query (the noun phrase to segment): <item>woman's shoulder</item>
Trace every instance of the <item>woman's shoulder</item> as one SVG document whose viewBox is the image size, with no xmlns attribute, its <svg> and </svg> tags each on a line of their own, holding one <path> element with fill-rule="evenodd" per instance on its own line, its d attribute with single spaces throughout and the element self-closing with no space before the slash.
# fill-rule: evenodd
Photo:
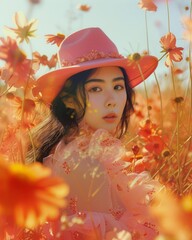
<svg viewBox="0 0 192 240">
<path fill-rule="evenodd" d="M 113 155 L 117 150 L 119 151 L 123 147 L 121 142 L 122 141 L 117 138 L 113 136 L 107 130 L 103 129 L 98 129 L 94 131 L 80 131 L 79 135 L 78 135 L 71 141 L 66 144 L 64 140 L 65 139 L 61 139 L 57 146 L 53 149 L 51 153 L 48 157 L 44 158 L 44 162 L 54 158 L 55 159 L 59 159 L 62 155 L 62 159 L 66 159 L 78 154 L 79 156 L 84 157 L 82 156 L 99 157 L 97 156 L 107 152 Z"/>
</svg>

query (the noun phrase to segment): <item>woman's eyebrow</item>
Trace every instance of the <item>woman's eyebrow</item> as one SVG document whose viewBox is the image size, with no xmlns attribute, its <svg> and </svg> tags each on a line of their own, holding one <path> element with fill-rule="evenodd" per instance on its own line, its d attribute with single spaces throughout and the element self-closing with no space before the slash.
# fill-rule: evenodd
<svg viewBox="0 0 192 240">
<path fill-rule="evenodd" d="M 102 79 L 90 79 L 86 81 L 85 84 L 92 82 L 99 82 L 103 83 L 106 81 Z M 112 80 L 113 82 L 118 81 L 122 81 L 123 80 L 124 81 L 125 80 L 124 77 L 117 77 Z"/>
<path fill-rule="evenodd" d="M 125 81 L 125 78 L 123 77 L 118 77 L 116 78 L 115 78 L 111 81 L 115 81 L 113 82 L 117 81 L 121 81 L 121 80 Z"/>
<path fill-rule="evenodd" d="M 106 82 L 102 79 L 88 79 L 90 80 L 86 80 L 85 84 L 92 82 Z"/>
</svg>

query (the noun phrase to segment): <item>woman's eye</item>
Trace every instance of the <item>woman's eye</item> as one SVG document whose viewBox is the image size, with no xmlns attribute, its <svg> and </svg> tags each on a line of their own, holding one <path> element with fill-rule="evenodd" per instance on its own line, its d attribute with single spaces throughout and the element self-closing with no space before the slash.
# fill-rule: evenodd
<svg viewBox="0 0 192 240">
<path fill-rule="evenodd" d="M 93 87 L 87 91 L 92 92 L 100 92 L 101 90 L 101 88 L 99 87 Z"/>
<path fill-rule="evenodd" d="M 116 90 L 123 90 L 124 88 L 125 87 L 121 85 L 117 85 L 113 88 Z"/>
</svg>

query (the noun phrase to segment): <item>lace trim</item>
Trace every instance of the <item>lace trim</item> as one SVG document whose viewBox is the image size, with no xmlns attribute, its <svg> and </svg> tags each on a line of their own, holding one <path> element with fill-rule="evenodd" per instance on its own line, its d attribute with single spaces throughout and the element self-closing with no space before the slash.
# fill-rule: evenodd
<svg viewBox="0 0 192 240">
<path fill-rule="evenodd" d="M 82 57 L 76 58 L 76 60 L 74 61 L 68 61 L 66 60 L 62 61 L 61 65 L 62 67 L 67 66 L 77 65 L 77 64 L 89 61 L 98 59 L 113 58 L 119 58 L 123 59 L 124 57 L 121 55 L 115 52 L 116 53 L 106 53 L 96 50 L 91 50 L 90 52 Z"/>
</svg>

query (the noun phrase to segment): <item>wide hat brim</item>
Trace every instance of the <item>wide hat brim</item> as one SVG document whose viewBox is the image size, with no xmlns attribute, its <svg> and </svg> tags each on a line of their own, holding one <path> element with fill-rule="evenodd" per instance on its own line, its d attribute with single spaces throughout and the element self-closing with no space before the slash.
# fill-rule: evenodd
<svg viewBox="0 0 192 240">
<path fill-rule="evenodd" d="M 46 104 L 50 104 L 58 94 L 60 92 L 66 81 L 69 78 L 73 75 L 86 70 L 95 68 L 100 67 L 115 66 L 124 68 L 128 76 L 129 80 L 129 84 L 132 88 L 136 86 L 152 74 L 156 68 L 158 64 L 158 59 L 153 56 L 147 55 L 142 57 L 138 60 L 131 60 L 127 58 L 110 58 L 98 59 L 80 63 L 76 65 L 68 66 L 52 71 L 38 78 L 36 86 L 33 90 L 34 96 L 41 95 L 42 99 Z"/>
</svg>

